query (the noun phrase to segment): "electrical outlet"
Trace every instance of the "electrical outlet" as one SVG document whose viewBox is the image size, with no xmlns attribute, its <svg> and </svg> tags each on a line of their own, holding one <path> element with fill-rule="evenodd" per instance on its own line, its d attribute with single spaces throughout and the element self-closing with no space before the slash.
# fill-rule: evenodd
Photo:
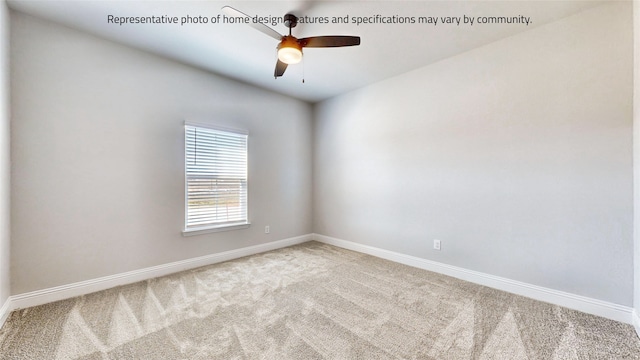
<svg viewBox="0 0 640 360">
<path fill-rule="evenodd" d="M 441 250 L 441 241 L 437 239 L 435 239 L 433 243 L 433 249 L 437 250 Z"/>
<path fill-rule="evenodd" d="M 265 234 L 269 234 L 270 232 L 270 226 L 266 225 L 268 226 L 265 226 Z"/>
</svg>

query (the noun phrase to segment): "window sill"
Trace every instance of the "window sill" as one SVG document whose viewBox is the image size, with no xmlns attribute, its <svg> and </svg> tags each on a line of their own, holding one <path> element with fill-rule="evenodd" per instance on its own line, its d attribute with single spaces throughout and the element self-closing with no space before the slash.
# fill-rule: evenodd
<svg viewBox="0 0 640 360">
<path fill-rule="evenodd" d="M 188 229 L 184 229 L 181 234 L 184 236 L 193 236 L 210 233 L 229 231 L 235 230 L 246 229 L 250 227 L 250 222 L 242 222 L 244 223 L 225 224 L 225 225 L 213 226 L 201 227 Z"/>
</svg>

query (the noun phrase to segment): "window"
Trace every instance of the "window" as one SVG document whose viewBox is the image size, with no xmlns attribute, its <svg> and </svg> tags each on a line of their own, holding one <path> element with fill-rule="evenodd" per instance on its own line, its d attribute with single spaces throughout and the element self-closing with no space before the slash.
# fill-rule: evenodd
<svg viewBox="0 0 640 360">
<path fill-rule="evenodd" d="M 186 186 L 186 211 L 185 234 L 201 231 L 227 230 L 236 228 L 248 227 L 247 202 L 247 135 L 245 134 L 189 125 L 185 126 L 185 164 Z"/>
</svg>

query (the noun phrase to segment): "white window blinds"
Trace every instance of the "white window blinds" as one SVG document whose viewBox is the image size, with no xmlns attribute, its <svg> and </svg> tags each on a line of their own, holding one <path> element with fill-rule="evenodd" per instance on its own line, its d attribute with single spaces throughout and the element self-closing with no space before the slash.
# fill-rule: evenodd
<svg viewBox="0 0 640 360">
<path fill-rule="evenodd" d="M 186 221 L 185 230 L 193 230 L 201 228 L 230 226 L 247 223 L 247 135 L 243 134 L 185 125 L 185 160 L 186 182 Z"/>
</svg>

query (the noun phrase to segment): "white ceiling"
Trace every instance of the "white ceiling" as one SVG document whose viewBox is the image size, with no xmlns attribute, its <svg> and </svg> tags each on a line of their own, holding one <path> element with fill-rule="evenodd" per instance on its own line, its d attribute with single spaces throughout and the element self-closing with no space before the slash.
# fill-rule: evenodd
<svg viewBox="0 0 640 360">
<path fill-rule="evenodd" d="M 604 1 L 347 1 L 55 1 L 29 1 L 7 0 L 12 9 L 67 25 L 99 36 L 165 56 L 210 71 L 311 102 L 322 100 L 435 62 L 598 5 Z M 391 24 L 300 24 L 293 29 L 293 36 L 300 37 L 323 35 L 353 35 L 361 37 L 361 45 L 356 47 L 319 49 L 306 48 L 303 63 L 290 66 L 282 78 L 274 79 L 273 75 L 276 59 L 276 40 L 244 24 L 150 24 L 118 25 L 107 23 L 107 16 L 200 16 L 209 18 L 217 16 L 226 4 L 252 16 L 282 16 L 289 11 L 298 16 L 323 17 L 408 16 L 510 16 L 531 17 L 530 25 L 497 25 Z M 285 35 L 287 28 L 281 22 L 272 28 Z"/>
</svg>

